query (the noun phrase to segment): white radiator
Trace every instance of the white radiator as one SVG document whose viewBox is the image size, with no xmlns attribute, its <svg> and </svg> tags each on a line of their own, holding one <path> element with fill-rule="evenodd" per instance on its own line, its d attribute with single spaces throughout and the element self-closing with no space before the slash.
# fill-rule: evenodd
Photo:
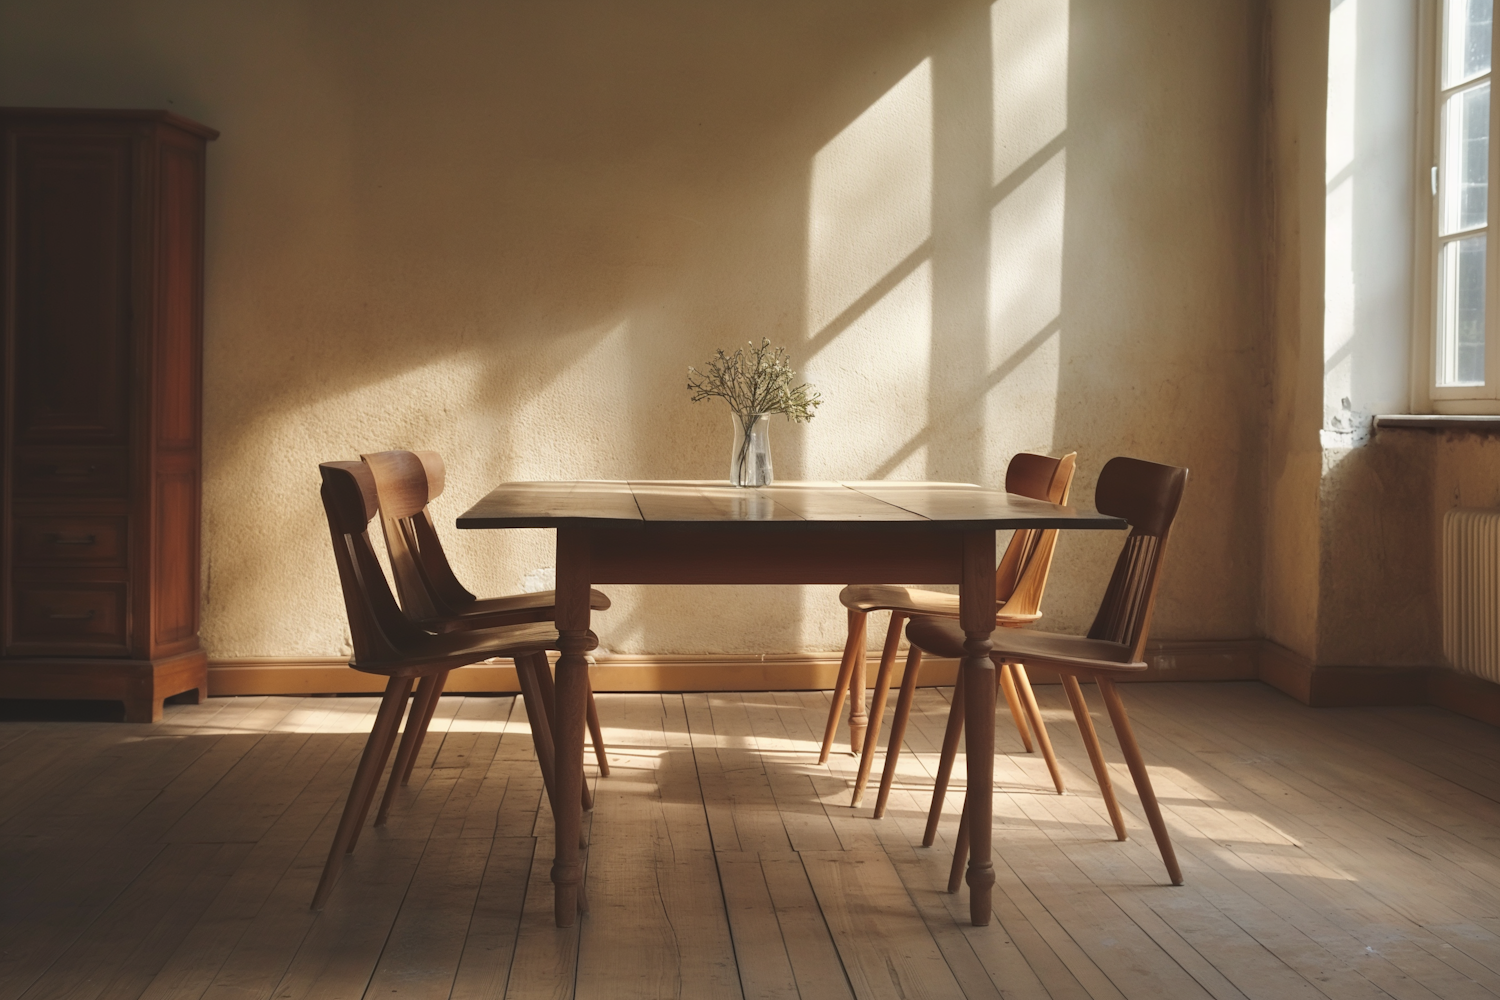
<svg viewBox="0 0 1500 1000">
<path fill-rule="evenodd" d="M 1443 528 L 1443 576 L 1442 601 L 1444 653 L 1453 668 L 1500 683 L 1500 510 L 1459 508 L 1446 512 Z"/>
</svg>

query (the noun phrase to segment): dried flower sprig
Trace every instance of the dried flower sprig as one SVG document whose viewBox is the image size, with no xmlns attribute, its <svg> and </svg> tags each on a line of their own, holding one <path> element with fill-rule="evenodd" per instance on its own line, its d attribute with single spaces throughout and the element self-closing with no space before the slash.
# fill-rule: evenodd
<svg viewBox="0 0 1500 1000">
<path fill-rule="evenodd" d="M 792 385 L 795 374 L 784 346 L 772 348 L 770 340 L 764 337 L 760 345 L 748 342 L 749 353 L 741 347 L 731 355 L 720 349 L 705 363 L 703 371 L 689 365 L 687 386 L 694 402 L 712 398 L 722 398 L 741 418 L 760 413 L 779 413 L 796 422 L 809 422 L 823 400 L 810 384 Z"/>
</svg>

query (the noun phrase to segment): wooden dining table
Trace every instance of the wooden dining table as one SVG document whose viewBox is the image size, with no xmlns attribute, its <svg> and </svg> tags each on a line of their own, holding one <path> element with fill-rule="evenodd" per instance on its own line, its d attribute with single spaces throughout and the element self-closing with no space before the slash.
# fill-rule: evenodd
<svg viewBox="0 0 1500 1000">
<path fill-rule="evenodd" d="M 599 584 L 958 584 L 965 641 L 961 666 L 966 691 L 965 722 L 970 851 L 967 873 L 972 923 L 989 924 L 994 876 L 991 845 L 992 813 L 992 790 L 996 675 L 989 653 L 995 622 L 996 531 L 1022 528 L 1123 529 L 1124 520 L 966 484 L 937 482 L 786 482 L 759 488 L 735 488 L 722 481 L 504 482 L 457 519 L 459 529 L 556 528 L 556 623 L 560 636 L 556 678 L 554 787 L 555 849 L 552 873 L 556 926 L 572 926 L 579 911 L 583 862 L 581 846 L 583 760 L 590 638 L 590 587 Z"/>
</svg>

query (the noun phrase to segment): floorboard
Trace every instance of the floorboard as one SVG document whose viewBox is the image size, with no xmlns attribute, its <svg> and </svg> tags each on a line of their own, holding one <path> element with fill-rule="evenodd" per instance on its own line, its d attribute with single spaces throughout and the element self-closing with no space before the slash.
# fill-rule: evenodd
<svg viewBox="0 0 1500 1000">
<path fill-rule="evenodd" d="M 1500 993 L 1500 731 L 1434 708 L 1308 709 L 1257 683 L 1130 685 L 1124 692 L 1187 882 L 1171 887 L 1097 692 L 1087 693 L 1131 837 L 1117 843 L 1065 697 L 1055 685 L 1036 689 L 1069 791 L 1057 796 L 1039 754 L 1024 752 L 1003 709 L 997 721 L 994 916 L 987 928 L 967 924 L 967 895 L 943 892 L 964 791 L 960 760 L 933 848 L 920 846 L 951 692 L 919 691 L 885 819 L 870 818 L 883 759 L 875 762 L 864 806 L 848 805 L 858 765 L 842 725 L 829 763 L 815 762 L 830 696 L 824 692 L 599 695 L 613 774 L 601 780 L 585 755 L 596 807 L 585 819 L 588 911 L 571 930 L 552 927 L 551 824 L 524 706 L 511 696 L 446 696 L 385 827 L 366 827 L 323 912 L 308 909 L 377 701 L 373 698 L 244 697 L 167 707 L 162 724 L 0 720 L 0 1000 L 471 1000 L 652 997 L 864 1000 L 877 997 L 1246 1000 L 1484 1000 Z"/>
</svg>

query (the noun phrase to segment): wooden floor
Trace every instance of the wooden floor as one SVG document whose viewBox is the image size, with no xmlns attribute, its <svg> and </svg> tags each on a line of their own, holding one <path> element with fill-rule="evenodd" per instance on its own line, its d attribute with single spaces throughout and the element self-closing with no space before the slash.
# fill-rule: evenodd
<svg viewBox="0 0 1500 1000">
<path fill-rule="evenodd" d="M 512 697 L 444 698 L 423 756 L 386 829 L 366 829 L 324 913 L 307 909 L 376 701 L 372 698 L 237 698 L 169 708 L 164 724 L 0 721 L 0 1000 L 475 1000 L 505 997 L 1050 997 L 1460 998 L 1500 996 L 1500 731 L 1433 708 L 1310 710 L 1259 684 L 1133 685 L 1124 690 L 1187 876 L 1185 887 L 1169 887 L 1097 698 L 1093 702 L 1133 836 L 1115 843 L 1060 688 L 1037 689 L 1071 789 L 1057 797 L 1038 756 L 1023 754 L 1004 717 L 996 770 L 997 919 L 986 929 L 966 926 L 966 897 L 943 894 L 959 794 L 936 848 L 918 847 L 948 691 L 922 691 L 890 814 L 880 822 L 846 806 L 856 760 L 842 753 L 826 768 L 815 764 L 826 694 L 600 695 L 614 775 L 597 782 L 587 877 L 592 912 L 570 931 L 551 927 L 550 830 L 522 709 Z"/>
</svg>

